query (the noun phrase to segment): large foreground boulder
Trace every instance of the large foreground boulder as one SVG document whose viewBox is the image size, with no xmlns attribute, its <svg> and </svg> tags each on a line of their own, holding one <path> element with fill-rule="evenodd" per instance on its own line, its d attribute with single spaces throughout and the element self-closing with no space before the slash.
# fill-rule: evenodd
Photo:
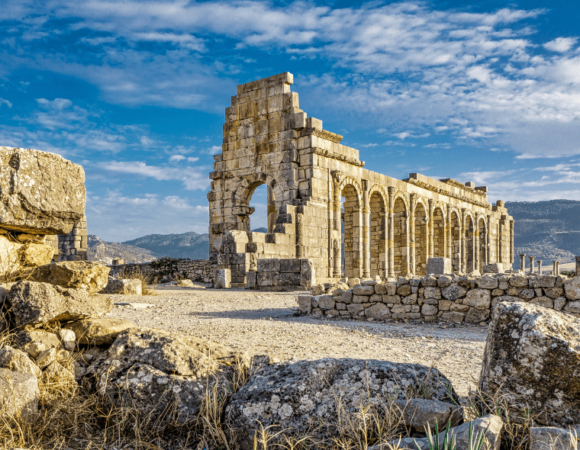
<svg viewBox="0 0 580 450">
<path fill-rule="evenodd" d="M 339 433 L 339 424 L 360 420 L 360 409 L 370 407 L 375 411 L 367 411 L 369 421 L 374 413 L 381 415 L 393 407 L 401 415 L 400 410 L 393 401 L 418 397 L 449 402 L 458 402 L 457 397 L 449 380 L 437 370 L 416 364 L 403 364 L 375 360 L 335 359 L 328 358 L 315 361 L 302 361 L 290 364 L 284 363 L 267 366 L 258 371 L 231 399 L 226 409 L 226 423 L 233 428 L 243 449 L 252 449 L 254 435 L 263 427 L 276 426 L 273 431 L 296 437 L 309 435 L 316 439 L 328 440 Z"/>
<path fill-rule="evenodd" d="M 4 368 L 0 368 L 0 415 L 5 416 L 21 416 L 26 419 L 32 414 L 37 412 L 40 393 L 37 378 L 33 375 L 26 373 L 17 372 Z"/>
<path fill-rule="evenodd" d="M 113 307 L 112 299 L 105 295 L 90 295 L 85 289 L 69 289 L 45 283 L 26 281 L 21 281 L 14 284 L 4 302 L 4 307 L 8 312 L 7 316 L 11 327 L 17 327 L 25 325 L 39 326 L 52 321 L 70 321 L 93 317 L 99 317 L 110 312 Z"/>
<path fill-rule="evenodd" d="M 0 147 L 0 228 L 15 231 L 37 234 L 67 234 L 72 230 L 74 223 L 83 218 L 85 206 L 85 178 L 83 168 L 55 154 L 35 150 L 5 147 Z"/>
<path fill-rule="evenodd" d="M 53 284 L 67 288 L 82 289 L 86 290 L 91 293 L 95 293 L 100 291 L 107 286 L 110 268 L 98 263 L 86 261 L 66 261 L 41 266 L 36 268 L 29 276 L 27 280 Z"/>
<path fill-rule="evenodd" d="M 554 310 L 523 302 L 505 303 L 501 302 L 494 308 L 485 350 L 479 388 L 484 395 L 491 397 L 501 395 L 508 402 L 511 413 L 523 419 L 530 410 L 537 424 L 564 427 L 578 423 L 580 416 L 580 319 Z"/>
<path fill-rule="evenodd" d="M 171 423 L 184 423 L 196 419 L 208 390 L 215 390 L 216 395 L 221 398 L 231 392 L 233 380 L 237 373 L 247 369 L 248 360 L 241 355 L 226 347 L 186 335 L 145 328 L 132 328 L 121 333 L 108 351 L 98 356 L 88 368 L 84 380 L 102 395 L 106 395 L 120 407 L 135 408 L 138 413 L 149 416 L 158 427 L 162 428 Z"/>
</svg>

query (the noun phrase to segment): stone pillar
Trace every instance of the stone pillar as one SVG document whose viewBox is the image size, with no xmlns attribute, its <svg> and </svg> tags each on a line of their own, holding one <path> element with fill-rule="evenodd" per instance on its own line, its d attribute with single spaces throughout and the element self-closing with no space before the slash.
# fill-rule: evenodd
<svg viewBox="0 0 580 450">
<path fill-rule="evenodd" d="M 575 276 L 580 276 L 580 256 L 575 256 L 576 267 L 575 272 Z"/>
<path fill-rule="evenodd" d="M 559 261 L 553 261 L 552 275 L 554 276 L 558 276 L 559 274 Z"/>
<path fill-rule="evenodd" d="M 513 264 L 515 258 L 514 255 L 514 222 L 512 219 L 510 222 L 510 257 L 509 264 Z"/>
<path fill-rule="evenodd" d="M 534 264 L 535 256 L 529 256 L 530 264 L 530 272 L 528 273 L 533 274 L 534 272 Z"/>
<path fill-rule="evenodd" d="M 362 212 L 363 216 L 362 239 L 362 278 L 370 278 L 370 235 L 369 237 L 370 229 L 370 210 L 368 190 L 368 180 L 363 180 L 363 205 Z"/>
<path fill-rule="evenodd" d="M 538 260 L 537 262 L 538 268 L 538 274 L 541 275 L 542 275 L 542 262 L 543 262 L 542 260 Z"/>
<path fill-rule="evenodd" d="M 453 261 L 453 242 L 452 229 L 451 216 L 451 212 L 450 208 L 447 208 L 446 225 L 446 257 Z"/>
<path fill-rule="evenodd" d="M 465 219 L 466 215 L 465 214 L 466 208 L 462 208 L 461 227 L 461 235 L 460 233 L 461 241 L 461 246 L 460 244 L 461 250 L 461 272 L 467 273 L 467 259 L 466 236 L 467 228 L 465 224 Z"/>
<path fill-rule="evenodd" d="M 490 264 L 493 263 L 492 258 L 491 251 L 492 247 L 491 232 L 492 227 L 491 226 L 491 215 L 487 215 L 486 230 L 486 264 Z"/>
<path fill-rule="evenodd" d="M 415 275 L 416 271 L 416 251 L 415 220 L 415 212 L 417 200 L 417 194 L 410 194 L 410 207 L 409 228 L 409 257 L 410 273 Z"/>
<path fill-rule="evenodd" d="M 297 213 L 296 216 L 296 258 L 303 258 L 304 241 L 303 236 L 304 228 L 303 217 L 303 213 Z M 270 234 L 271 233 L 270 228 L 268 228 Z M 331 274 L 328 275 L 331 276 Z"/>
<path fill-rule="evenodd" d="M 433 227 L 434 221 L 434 203 L 432 199 L 428 199 L 429 207 L 429 220 L 427 225 L 428 227 L 428 244 L 427 249 L 428 247 L 427 261 L 434 256 L 434 236 L 433 238 L 434 231 Z"/>
<path fill-rule="evenodd" d="M 520 270 L 522 270 L 525 274 L 525 260 L 526 254 L 519 254 L 520 260 Z"/>
<path fill-rule="evenodd" d="M 395 278 L 394 263 L 394 197 L 396 190 L 394 187 L 388 187 L 389 204 L 388 215 L 388 256 L 388 270 L 389 278 Z"/>
<path fill-rule="evenodd" d="M 472 241 L 473 249 L 473 270 L 480 270 L 480 236 L 479 234 L 480 232 L 478 224 L 478 220 L 476 217 L 474 220 L 473 243 Z"/>
<path fill-rule="evenodd" d="M 406 275 L 410 273 L 410 258 L 409 225 L 409 213 L 410 212 L 406 211 L 405 220 L 405 233 L 406 239 L 405 246 L 407 254 L 406 255 L 404 268 L 405 272 L 405 276 Z"/>
</svg>

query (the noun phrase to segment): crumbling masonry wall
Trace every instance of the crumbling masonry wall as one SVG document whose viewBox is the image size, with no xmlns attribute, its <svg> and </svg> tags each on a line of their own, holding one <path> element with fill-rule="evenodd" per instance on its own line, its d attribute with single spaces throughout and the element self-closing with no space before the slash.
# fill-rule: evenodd
<svg viewBox="0 0 580 450">
<path fill-rule="evenodd" d="M 214 170 L 211 174 L 211 190 L 208 195 L 210 215 L 210 260 L 222 268 L 231 268 L 232 286 L 245 285 L 247 271 L 256 271 L 257 260 L 271 258 L 305 258 L 313 261 L 317 282 L 333 281 L 343 277 L 367 278 L 378 276 L 384 279 L 410 274 L 424 274 L 428 259 L 432 257 L 450 257 L 455 272 L 469 273 L 491 263 L 500 262 L 509 270 L 513 261 L 513 220 L 500 200 L 493 206 L 487 202 L 487 188 L 448 179 L 436 180 L 414 173 L 403 181 L 364 169 L 358 150 L 340 144 L 343 136 L 324 130 L 319 119 L 309 117 L 299 107 L 298 94 L 290 90 L 293 80 L 292 74 L 284 73 L 239 86 L 225 114 L 222 153 L 214 156 Z M 255 211 L 249 204 L 254 190 L 264 183 L 268 188 L 268 233 L 251 233 L 249 216 Z M 344 243 L 341 229 L 344 223 Z M 341 256 L 344 247 L 344 265 Z"/>
</svg>

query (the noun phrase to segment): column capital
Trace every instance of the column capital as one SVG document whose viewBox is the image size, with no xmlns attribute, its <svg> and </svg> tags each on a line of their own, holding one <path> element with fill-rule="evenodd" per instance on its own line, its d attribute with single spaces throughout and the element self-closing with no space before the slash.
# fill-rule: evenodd
<svg viewBox="0 0 580 450">
<path fill-rule="evenodd" d="M 362 185 L 363 191 L 368 191 L 369 189 L 369 184 L 370 186 L 369 180 L 363 179 L 362 180 Z"/>
<path fill-rule="evenodd" d="M 388 187 L 387 189 L 389 197 L 393 198 L 396 192 L 396 188 L 392 186 Z"/>
<path fill-rule="evenodd" d="M 342 177 L 342 172 L 338 170 L 334 170 L 330 172 L 335 182 L 339 183 L 340 181 L 341 175 Z"/>
</svg>

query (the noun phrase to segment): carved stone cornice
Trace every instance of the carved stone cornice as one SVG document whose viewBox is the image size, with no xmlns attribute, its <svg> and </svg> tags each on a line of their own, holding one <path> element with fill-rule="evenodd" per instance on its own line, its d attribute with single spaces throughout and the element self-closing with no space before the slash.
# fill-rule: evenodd
<svg viewBox="0 0 580 450">
<path fill-rule="evenodd" d="M 491 209 L 491 205 L 489 203 L 473 200 L 465 196 L 462 196 L 441 188 L 438 188 L 434 186 L 412 178 L 403 181 L 430 191 L 449 197 L 454 198 L 463 202 L 471 204 L 487 209 Z"/>
<path fill-rule="evenodd" d="M 357 159 L 348 157 L 344 155 L 339 154 L 323 149 L 319 148 L 315 148 L 313 152 L 315 154 L 329 158 L 341 161 L 360 167 L 364 167 L 365 162 Z"/>
</svg>

